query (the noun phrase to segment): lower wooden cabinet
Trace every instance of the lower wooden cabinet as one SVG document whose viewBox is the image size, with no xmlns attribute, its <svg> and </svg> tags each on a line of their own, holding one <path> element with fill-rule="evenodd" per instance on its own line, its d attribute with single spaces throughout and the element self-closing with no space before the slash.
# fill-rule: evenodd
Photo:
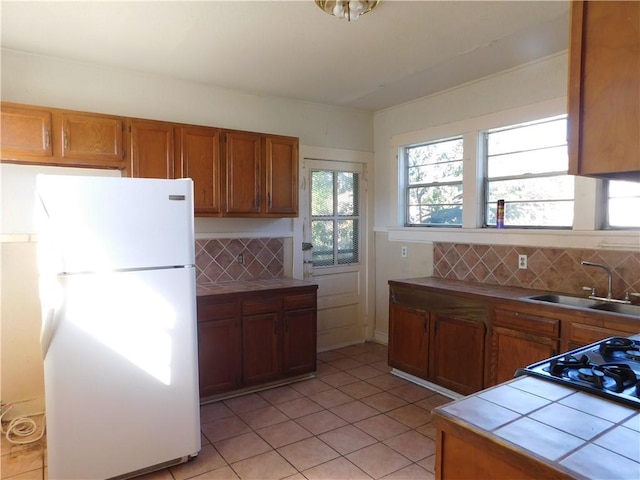
<svg viewBox="0 0 640 480">
<path fill-rule="evenodd" d="M 390 303 L 388 358 L 389 365 L 412 375 L 426 379 L 428 375 L 428 364 L 430 328 L 429 313 L 425 311 L 398 304 Z"/>
<path fill-rule="evenodd" d="M 204 399 L 236 390 L 252 387 L 316 371 L 317 285 L 292 289 L 205 296 L 198 297 L 198 348 L 200 384 L 200 398 Z"/>
<path fill-rule="evenodd" d="M 491 345 L 489 351 L 490 374 L 487 386 L 497 384 L 513 378 L 515 371 L 518 369 L 553 356 L 559 353 L 560 319 L 545 317 L 518 311 L 495 308 L 491 331 Z"/>
<path fill-rule="evenodd" d="M 430 367 L 430 379 L 435 383 L 449 389 L 465 395 L 479 391 L 483 388 L 485 337 L 486 325 L 480 322 L 437 314 L 432 314 L 434 337 Z"/>
<path fill-rule="evenodd" d="M 563 338 L 563 351 L 569 351 L 602 340 L 609 337 L 627 337 L 638 333 L 638 329 L 633 329 L 624 326 L 615 324 L 603 326 L 586 324 L 577 322 L 571 322 L 564 327 Z"/>
</svg>

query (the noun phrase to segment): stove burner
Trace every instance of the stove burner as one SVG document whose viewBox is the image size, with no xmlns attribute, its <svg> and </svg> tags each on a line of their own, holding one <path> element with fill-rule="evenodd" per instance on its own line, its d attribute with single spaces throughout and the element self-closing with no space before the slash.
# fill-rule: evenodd
<svg viewBox="0 0 640 480">
<path fill-rule="evenodd" d="M 583 381 L 588 383 L 594 387 L 603 390 L 609 390 L 618 393 L 623 392 L 626 388 L 635 384 L 640 383 L 634 372 L 628 365 L 622 364 L 605 364 L 601 365 L 591 365 L 590 367 L 574 368 L 568 367 L 561 375 L 573 380 Z"/>
<path fill-rule="evenodd" d="M 614 337 L 600 344 L 599 348 L 599 352 L 605 357 L 610 356 L 615 352 L 625 351 L 629 349 L 634 347 L 634 341 L 628 338 L 618 337 Z"/>
<path fill-rule="evenodd" d="M 625 357 L 631 360 L 636 360 L 636 361 L 640 360 L 640 350 L 627 350 L 625 353 Z"/>
<path fill-rule="evenodd" d="M 560 377 L 568 369 L 575 369 L 587 367 L 592 367 L 593 365 L 589 362 L 589 358 L 585 355 L 583 355 L 579 358 L 572 355 L 567 355 L 561 358 L 551 360 L 548 369 L 545 369 L 552 375 Z"/>
</svg>

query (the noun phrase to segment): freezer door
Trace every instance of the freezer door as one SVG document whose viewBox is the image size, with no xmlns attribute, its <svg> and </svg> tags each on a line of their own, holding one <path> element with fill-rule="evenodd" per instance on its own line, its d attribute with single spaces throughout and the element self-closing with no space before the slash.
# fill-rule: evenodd
<svg viewBox="0 0 640 480">
<path fill-rule="evenodd" d="M 190 179 L 171 180 L 45 175 L 38 175 L 37 182 L 38 225 L 42 247 L 41 254 L 48 270 L 71 273 L 159 267 L 194 264 L 194 232 L 192 183 Z"/>
<path fill-rule="evenodd" d="M 195 305 L 195 276 L 193 268 L 150 271 L 63 276 L 59 279 L 63 297 L 57 308 L 44 363 L 49 478 L 54 480 L 101 479 L 114 477 L 197 453 L 200 448 L 200 432 Z"/>
</svg>

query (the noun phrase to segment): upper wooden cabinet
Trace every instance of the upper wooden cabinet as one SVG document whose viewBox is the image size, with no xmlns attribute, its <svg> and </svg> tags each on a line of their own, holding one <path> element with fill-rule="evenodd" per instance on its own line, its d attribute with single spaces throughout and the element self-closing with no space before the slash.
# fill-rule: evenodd
<svg viewBox="0 0 640 480">
<path fill-rule="evenodd" d="M 224 136 L 225 207 L 223 216 L 252 217 L 295 217 L 298 213 L 298 139 L 293 137 L 273 136 L 247 132 L 227 131 Z"/>
<path fill-rule="evenodd" d="M 2 103 L 1 115 L 0 142 L 2 160 L 9 161 L 19 161 L 41 163 L 44 157 L 53 157 L 52 136 L 52 112 L 33 108 L 14 106 Z"/>
<path fill-rule="evenodd" d="M 573 1 L 572 5 L 568 100 L 568 142 L 570 174 L 640 181 L 640 1 Z"/>
<path fill-rule="evenodd" d="M 188 126 L 178 126 L 175 132 L 176 160 L 180 165 L 181 178 L 192 178 L 194 185 L 194 208 L 197 216 L 218 216 L 221 211 L 220 204 L 221 196 L 220 192 L 221 182 L 220 153 L 220 131 L 215 128 Z"/>
<path fill-rule="evenodd" d="M 174 145 L 174 125 L 170 123 L 146 120 L 130 119 L 128 125 L 130 148 L 129 162 L 126 169 L 129 176 L 136 177 L 170 179 L 175 178 Z"/>
<path fill-rule="evenodd" d="M 3 103 L 1 110 L 2 123 L 0 140 L 2 161 L 18 163 L 103 168 L 125 168 L 125 153 L 123 137 L 124 121 L 122 117 L 87 113 L 41 107 Z"/>
</svg>

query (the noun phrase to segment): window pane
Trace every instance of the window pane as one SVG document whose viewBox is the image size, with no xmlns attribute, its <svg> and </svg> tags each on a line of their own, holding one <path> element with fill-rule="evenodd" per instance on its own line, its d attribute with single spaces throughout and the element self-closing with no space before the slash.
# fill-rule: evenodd
<svg viewBox="0 0 640 480">
<path fill-rule="evenodd" d="M 485 220 L 486 225 L 496 225 L 496 202 L 500 199 L 505 199 L 505 226 L 534 227 L 570 227 L 573 223 L 574 178 L 566 174 L 568 163 L 566 140 L 566 117 L 563 116 L 489 131 L 486 135 Z"/>
<path fill-rule="evenodd" d="M 609 226 L 617 228 L 640 228 L 640 188 L 640 183 L 635 182 L 617 181 L 608 181 L 609 196 L 608 201 L 608 222 Z"/>
<path fill-rule="evenodd" d="M 349 172 L 337 172 L 338 215 L 346 215 L 350 216 L 357 215 L 357 200 L 358 196 L 357 181 L 357 174 Z"/>
<path fill-rule="evenodd" d="M 562 117 L 558 117 L 537 123 L 527 123 L 502 129 L 493 130 L 490 135 L 488 141 L 488 149 L 491 155 L 497 155 L 511 152 L 524 151 L 549 147 L 566 145 L 566 118 Z"/>
<path fill-rule="evenodd" d="M 333 172 L 327 171 L 312 171 L 312 196 L 311 203 L 313 216 L 322 216 L 333 215 L 334 211 L 334 205 L 333 188 L 334 176 Z"/>
<path fill-rule="evenodd" d="M 313 247 L 312 253 L 313 265 L 316 266 L 326 266 L 334 264 L 333 231 L 333 220 L 311 220 L 311 235 Z"/>
<path fill-rule="evenodd" d="M 343 264 L 358 263 L 358 252 L 356 239 L 358 238 L 357 231 L 357 220 L 338 220 L 337 224 L 338 228 L 337 234 L 338 244 L 338 263 Z"/>
<path fill-rule="evenodd" d="M 412 205 L 408 206 L 409 223 L 413 225 L 419 225 L 421 224 L 454 226 L 461 225 L 462 221 L 462 206 L 442 205 Z"/>
<path fill-rule="evenodd" d="M 462 181 L 462 171 L 463 149 L 462 138 L 450 140 L 406 148 L 407 158 L 408 178 L 409 184 L 422 183 L 429 183 L 447 181 Z"/>
</svg>

